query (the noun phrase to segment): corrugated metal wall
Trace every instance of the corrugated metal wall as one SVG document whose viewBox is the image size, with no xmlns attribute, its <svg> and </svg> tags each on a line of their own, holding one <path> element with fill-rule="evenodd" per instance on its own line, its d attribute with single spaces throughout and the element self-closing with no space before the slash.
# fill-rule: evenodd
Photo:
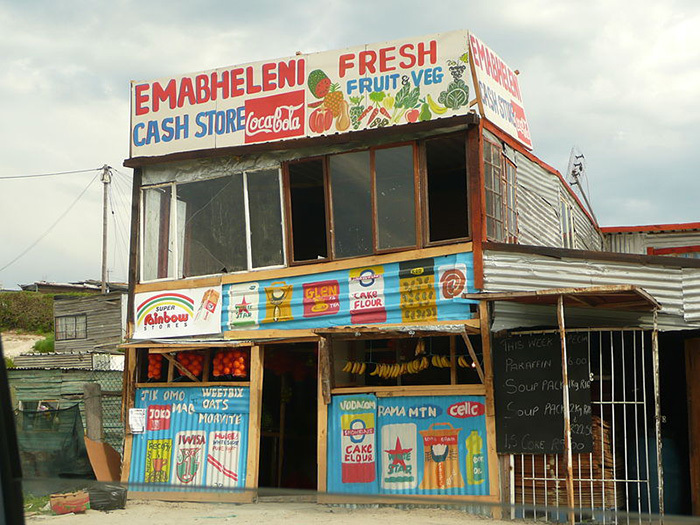
<svg viewBox="0 0 700 525">
<path fill-rule="evenodd" d="M 700 231 L 669 231 L 665 232 L 608 233 L 606 233 L 606 248 L 611 252 L 622 253 L 647 254 L 647 247 L 658 248 L 666 248 L 690 246 L 696 246 L 700 245 Z"/>
<path fill-rule="evenodd" d="M 489 251 L 484 253 L 484 290 L 488 292 L 525 291 L 565 287 L 579 287 L 626 284 L 639 286 L 651 294 L 663 307 L 659 315 L 660 327 L 669 329 L 698 328 L 683 321 L 700 321 L 700 270 L 629 263 L 608 262 L 568 258 L 553 258 L 535 254 L 509 253 Z M 551 309 L 541 309 L 511 305 L 498 305 L 495 329 L 542 324 L 544 319 L 551 318 Z M 650 316 L 626 315 L 621 312 L 601 312 L 588 310 L 585 314 L 589 319 L 593 317 L 610 320 L 619 319 L 628 322 L 644 318 L 646 323 L 650 322 Z M 683 318 L 686 310 L 692 311 L 692 316 Z M 688 283 L 688 293 L 684 295 L 684 283 Z M 538 322 L 534 322 L 536 315 L 542 315 Z"/>
<path fill-rule="evenodd" d="M 560 220 L 560 193 L 568 194 L 560 178 L 506 145 L 504 145 L 504 154 L 517 165 L 518 244 L 557 247 L 562 247 L 562 238 Z M 603 242 L 602 236 L 573 199 L 568 199 L 572 202 L 575 225 L 576 247 L 581 249 L 602 250 Z M 484 131 L 484 136 L 491 141 L 501 143 L 498 139 L 488 131 Z"/>
<path fill-rule="evenodd" d="M 683 268 L 682 274 L 683 278 L 683 286 L 684 314 L 685 320 L 689 322 L 700 322 L 700 269 L 694 268 Z"/>
</svg>

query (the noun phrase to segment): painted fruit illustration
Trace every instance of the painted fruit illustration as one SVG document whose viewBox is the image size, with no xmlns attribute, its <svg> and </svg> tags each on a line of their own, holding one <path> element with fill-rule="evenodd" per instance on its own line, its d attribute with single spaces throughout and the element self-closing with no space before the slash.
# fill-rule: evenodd
<svg viewBox="0 0 700 525">
<path fill-rule="evenodd" d="M 328 76 L 320 69 L 316 69 L 311 72 L 308 77 L 308 86 L 310 91 L 316 98 L 323 99 L 328 93 L 331 86 L 331 82 Z"/>
<path fill-rule="evenodd" d="M 341 132 L 347 130 L 350 126 L 351 121 L 349 111 L 349 104 L 344 100 L 342 100 L 340 106 L 340 113 L 336 119 L 336 129 Z"/>
<path fill-rule="evenodd" d="M 338 90 L 338 84 L 332 84 L 328 93 L 324 96 L 323 106 L 332 111 L 333 117 L 337 117 L 340 115 L 342 103 L 344 102 L 343 93 Z"/>
<path fill-rule="evenodd" d="M 413 123 L 417 121 L 419 116 L 419 111 L 416 107 L 412 109 L 408 110 L 405 115 L 408 122 Z"/>
<path fill-rule="evenodd" d="M 317 133 L 323 133 L 331 128 L 333 121 L 333 115 L 331 110 L 325 107 L 320 107 L 312 112 L 309 118 L 309 127 L 312 132 Z"/>
</svg>

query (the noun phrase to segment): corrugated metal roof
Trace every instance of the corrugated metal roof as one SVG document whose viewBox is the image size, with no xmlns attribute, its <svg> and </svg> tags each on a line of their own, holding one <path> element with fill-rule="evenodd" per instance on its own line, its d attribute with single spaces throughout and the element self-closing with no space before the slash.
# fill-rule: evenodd
<svg viewBox="0 0 700 525">
<path fill-rule="evenodd" d="M 43 354 L 37 353 L 19 355 L 13 359 L 14 367 L 21 369 L 29 368 L 56 369 L 93 369 L 93 363 L 92 354 L 84 351 L 79 353 L 47 353 Z"/>
<path fill-rule="evenodd" d="M 683 287 L 684 315 L 685 320 L 689 322 L 700 322 L 700 270 L 695 268 L 683 268 L 682 277 L 683 275 Z"/>
<path fill-rule="evenodd" d="M 691 325 L 686 321 L 700 320 L 700 279 L 695 276 L 698 269 L 625 262 L 599 261 L 580 258 L 554 257 L 531 253 L 484 251 L 484 292 L 521 291 L 568 287 L 573 288 L 604 285 L 631 284 L 643 288 L 661 304 L 662 309 L 659 316 L 660 328 L 676 329 L 683 328 L 698 328 L 698 325 Z M 534 326 L 529 318 L 532 307 L 498 307 L 498 312 L 509 312 L 510 320 L 498 319 L 498 327 Z M 687 270 L 691 273 L 686 279 L 692 286 L 684 297 L 684 274 Z M 610 320 L 621 314 L 616 312 L 602 316 L 596 311 L 594 317 Z M 687 304 L 693 314 L 691 318 L 683 318 Z M 639 319 L 645 316 L 635 316 L 629 319 Z M 590 312 L 584 315 L 591 317 Z"/>
</svg>

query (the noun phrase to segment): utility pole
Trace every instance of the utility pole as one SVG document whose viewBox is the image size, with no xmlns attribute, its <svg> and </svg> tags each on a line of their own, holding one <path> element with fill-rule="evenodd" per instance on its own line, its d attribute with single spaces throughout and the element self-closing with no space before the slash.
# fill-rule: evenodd
<svg viewBox="0 0 700 525">
<path fill-rule="evenodd" d="M 107 273 L 107 239 L 108 217 L 108 189 L 111 182 L 111 168 L 105 164 L 102 169 L 103 170 L 101 180 L 103 184 L 103 228 L 102 251 L 102 274 L 101 293 L 103 294 L 107 293 L 107 284 L 108 280 Z"/>
</svg>

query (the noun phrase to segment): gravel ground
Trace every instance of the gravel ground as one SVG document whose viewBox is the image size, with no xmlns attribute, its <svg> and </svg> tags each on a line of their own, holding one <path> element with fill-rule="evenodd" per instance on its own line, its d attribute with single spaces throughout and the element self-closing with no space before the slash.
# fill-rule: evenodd
<svg viewBox="0 0 700 525">
<path fill-rule="evenodd" d="M 468 525 L 483 524 L 505 525 L 505 521 L 496 521 L 468 514 L 463 511 L 431 508 L 415 508 L 406 510 L 390 507 L 371 508 L 367 507 L 355 508 L 333 507 L 311 503 L 262 503 L 241 505 L 200 503 L 173 503 L 154 501 L 141 501 L 129 500 L 125 509 L 106 512 L 88 511 L 84 514 L 54 515 L 29 515 L 26 523 L 58 525 L 64 524 L 97 525 L 152 525 L 177 523 L 198 524 L 230 523 L 243 524 L 345 524 L 398 523 L 402 525 L 453 524 Z"/>
</svg>

